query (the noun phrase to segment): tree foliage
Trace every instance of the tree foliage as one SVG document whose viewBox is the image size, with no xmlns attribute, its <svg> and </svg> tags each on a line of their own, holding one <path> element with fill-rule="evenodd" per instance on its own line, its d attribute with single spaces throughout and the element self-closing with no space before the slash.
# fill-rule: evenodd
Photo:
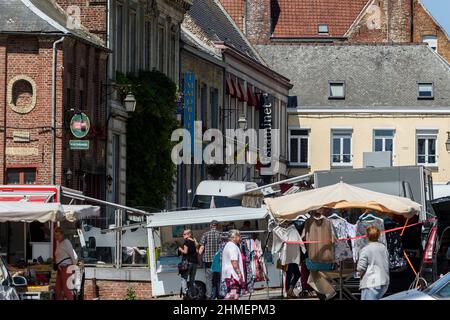
<svg viewBox="0 0 450 320">
<path fill-rule="evenodd" d="M 170 140 L 171 135 L 177 124 L 175 117 L 176 109 L 176 96 L 177 88 L 174 82 L 162 73 L 155 71 L 141 71 L 138 76 L 126 76 L 119 74 L 117 78 L 119 83 L 130 85 L 131 89 L 137 100 L 136 110 L 130 116 L 127 123 L 127 204 L 134 207 L 139 206 L 158 208 L 163 208 L 165 199 L 170 195 L 173 189 L 172 185 L 175 167 L 171 160 L 171 151 L 174 144 Z"/>
</svg>

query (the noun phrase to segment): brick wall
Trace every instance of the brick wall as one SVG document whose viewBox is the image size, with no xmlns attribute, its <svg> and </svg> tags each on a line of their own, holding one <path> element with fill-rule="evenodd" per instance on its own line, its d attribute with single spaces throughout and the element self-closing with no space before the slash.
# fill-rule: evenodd
<svg viewBox="0 0 450 320">
<path fill-rule="evenodd" d="M 407 43 L 414 42 L 418 43 L 422 42 L 424 36 L 436 36 L 438 41 L 438 53 L 442 55 L 446 60 L 450 62 L 450 41 L 442 29 L 418 1 L 414 0 L 412 9 L 413 17 L 411 14 L 411 4 L 410 0 L 375 0 L 373 6 L 368 8 L 361 19 L 355 24 L 349 33 L 349 42 L 358 43 L 384 43 L 388 42 Z M 413 35 L 411 38 L 411 31 Z"/>
<path fill-rule="evenodd" d="M 0 40 L 0 107 L 0 162 L 2 170 L 0 170 L 0 183 L 6 183 L 5 172 L 9 169 L 36 168 L 36 184 L 52 184 L 52 166 L 52 74 L 53 44 L 56 37 L 2 36 Z M 105 127 L 105 109 L 103 85 L 106 81 L 106 60 L 101 57 L 101 51 L 85 44 L 66 38 L 64 45 L 59 47 L 56 84 L 56 184 L 65 184 L 63 174 L 67 168 L 82 169 L 79 164 L 77 168 L 74 163 L 81 158 L 90 171 L 104 171 L 105 137 L 100 130 L 90 135 L 91 147 L 90 151 L 69 151 L 68 141 L 71 137 L 67 125 L 71 115 L 67 112 L 71 107 L 81 109 L 90 116 L 92 128 L 100 129 Z M 85 103 L 80 100 L 80 77 L 85 78 Z M 27 135 L 29 139 L 19 142 L 13 138 L 19 133 Z M 30 110 L 24 110 L 33 100 L 35 95 L 35 106 Z M 71 102 L 67 101 L 69 90 L 71 94 Z M 8 96 L 8 85 L 13 95 Z M 14 108 L 9 104 L 14 99 Z"/>
<path fill-rule="evenodd" d="M 96 282 L 98 297 L 99 300 L 124 300 L 128 288 L 131 288 L 135 290 L 137 300 L 151 300 L 151 282 L 137 282 L 119 281 L 101 280 L 97 280 Z M 84 300 L 92 300 L 94 295 L 93 288 L 93 280 L 90 279 L 85 281 L 84 288 Z"/>
<path fill-rule="evenodd" d="M 79 7 L 80 20 L 82 25 L 88 29 L 91 33 L 96 34 L 105 40 L 106 34 L 106 1 L 100 0 L 55 0 L 64 10 L 70 14 L 77 11 Z"/>
</svg>

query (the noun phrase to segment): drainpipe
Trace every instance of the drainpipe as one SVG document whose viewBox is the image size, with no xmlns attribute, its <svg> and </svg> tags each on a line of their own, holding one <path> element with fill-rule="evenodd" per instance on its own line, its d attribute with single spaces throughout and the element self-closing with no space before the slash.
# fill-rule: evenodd
<svg viewBox="0 0 450 320">
<path fill-rule="evenodd" d="M 52 123 L 51 127 L 52 131 L 52 180 L 51 184 L 54 185 L 56 184 L 56 79 L 57 57 L 57 45 L 64 41 L 65 37 L 63 36 L 58 40 L 53 43 L 53 56 L 52 79 Z"/>
<path fill-rule="evenodd" d="M 410 41 L 412 43 L 414 43 L 414 0 L 410 0 L 410 38 L 411 36 Z"/>
</svg>

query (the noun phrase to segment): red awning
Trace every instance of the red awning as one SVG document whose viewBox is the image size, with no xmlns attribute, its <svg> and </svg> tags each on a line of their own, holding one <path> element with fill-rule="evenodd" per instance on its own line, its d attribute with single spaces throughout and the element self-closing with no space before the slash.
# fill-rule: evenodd
<svg viewBox="0 0 450 320">
<path fill-rule="evenodd" d="M 251 88 L 250 86 L 247 86 L 247 95 L 248 99 L 247 101 L 247 105 L 250 106 L 256 107 L 257 105 L 257 101 L 252 89 Z"/>
<path fill-rule="evenodd" d="M 235 87 L 234 82 L 229 76 L 226 81 L 226 94 L 231 96 L 232 97 L 236 97 L 236 91 L 237 91 Z"/>
<path fill-rule="evenodd" d="M 242 102 L 245 101 L 247 101 L 247 97 L 246 92 L 243 88 L 242 84 L 238 79 L 238 100 Z"/>
</svg>

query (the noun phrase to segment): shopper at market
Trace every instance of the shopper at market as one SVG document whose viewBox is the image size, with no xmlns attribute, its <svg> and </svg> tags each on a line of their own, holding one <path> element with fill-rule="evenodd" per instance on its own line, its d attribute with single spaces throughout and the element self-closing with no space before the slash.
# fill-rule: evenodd
<svg viewBox="0 0 450 320">
<path fill-rule="evenodd" d="M 180 269 L 182 292 L 185 297 L 188 292 L 188 289 L 191 290 L 194 283 L 198 262 L 197 244 L 194 238 L 191 230 L 188 229 L 183 231 L 184 243 L 177 249 L 182 256 L 182 264 L 186 264 L 182 271 Z"/>
<path fill-rule="evenodd" d="M 362 273 L 362 276 L 360 284 L 361 294 L 361 300 L 376 300 L 381 299 L 386 292 L 389 286 L 389 254 L 386 246 L 382 243 L 378 242 L 380 235 L 380 230 L 373 226 L 367 228 L 366 232 L 369 242 L 361 251 L 359 257 L 357 267 L 357 271 Z"/>
<path fill-rule="evenodd" d="M 223 249 L 222 260 L 221 286 L 225 294 L 225 299 L 230 300 L 238 300 L 243 288 L 245 290 L 244 268 L 241 251 L 240 250 L 239 245 L 241 238 L 239 230 L 231 230 L 229 233 L 229 240 Z"/>
<path fill-rule="evenodd" d="M 294 292 L 297 283 L 301 276 L 300 271 L 299 265 L 296 263 L 289 263 L 287 266 L 286 277 L 286 281 L 287 297 L 290 298 L 297 298 L 297 297 Z"/>
<path fill-rule="evenodd" d="M 74 270 L 71 270 L 70 266 L 78 264 L 78 258 L 76 253 L 71 243 L 68 239 L 65 239 L 64 234 L 62 228 L 58 227 L 55 230 L 55 237 L 57 242 L 56 246 L 55 257 L 55 266 L 57 273 L 56 283 L 55 288 L 55 300 L 64 300 L 64 296 L 68 300 L 73 300 L 74 298 L 73 292 L 68 280 L 74 272 Z"/>
<path fill-rule="evenodd" d="M 218 288 L 213 281 L 213 273 L 211 269 L 212 264 L 215 253 L 218 251 L 219 247 L 220 237 L 220 232 L 217 230 L 218 222 L 219 221 L 213 220 L 210 225 L 210 230 L 205 233 L 200 240 L 200 244 L 199 255 L 203 255 L 203 260 L 205 269 L 206 283 L 206 295 L 207 299 L 217 299 Z"/>
</svg>

